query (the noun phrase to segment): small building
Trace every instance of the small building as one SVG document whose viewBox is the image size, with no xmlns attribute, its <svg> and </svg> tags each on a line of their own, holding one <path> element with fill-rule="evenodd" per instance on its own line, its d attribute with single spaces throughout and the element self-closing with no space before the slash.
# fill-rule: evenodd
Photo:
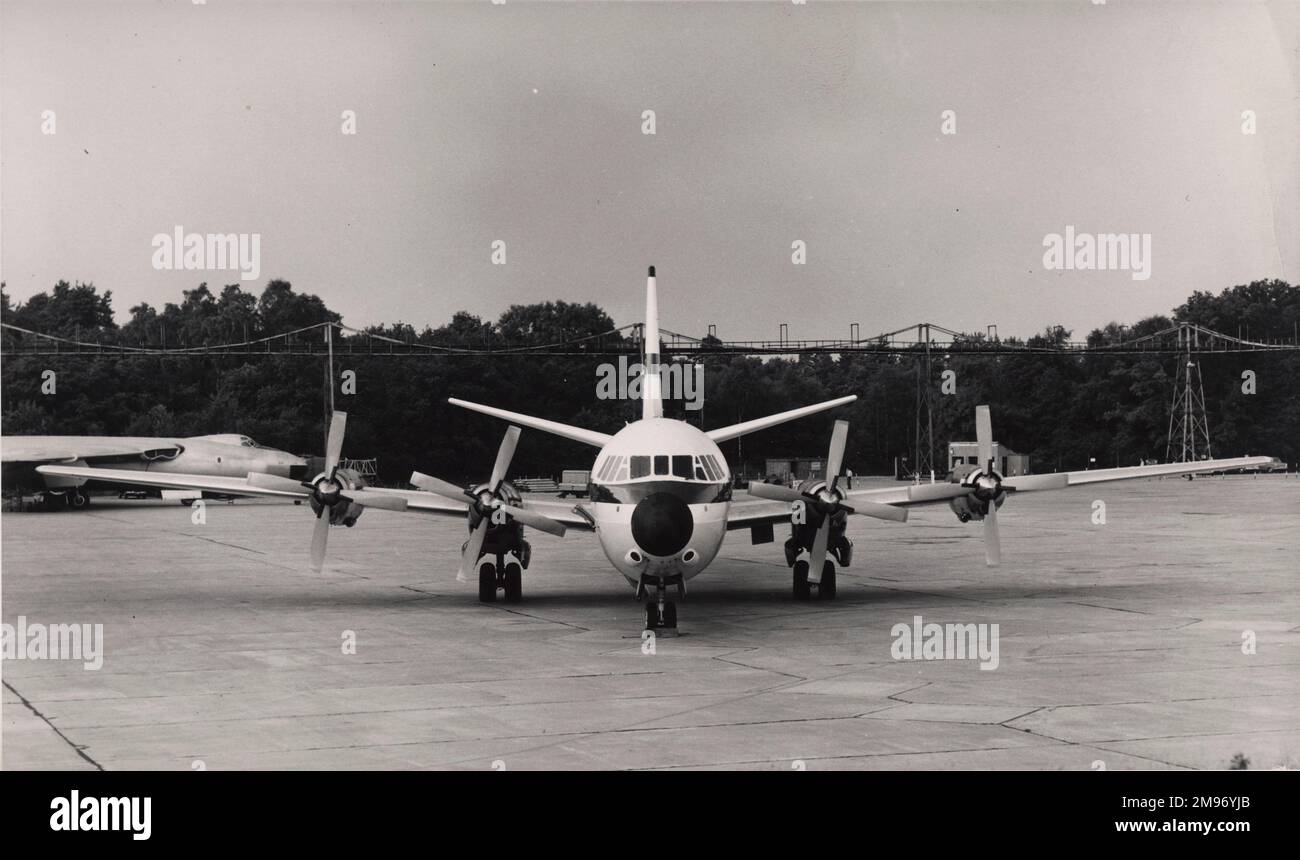
<svg viewBox="0 0 1300 860">
<path fill-rule="evenodd" d="M 948 447 L 948 457 L 949 469 L 957 480 L 961 480 L 971 471 L 984 465 L 979 462 L 978 442 L 951 442 Z M 992 448 L 995 468 L 1002 476 L 1007 477 L 1029 474 L 1029 455 L 1018 454 L 994 441 Z"/>
<path fill-rule="evenodd" d="M 825 477 L 825 457 L 797 457 L 795 458 L 768 458 L 765 462 L 765 476 L 779 478 L 783 484 L 790 484 L 792 480 L 799 481 L 809 478 L 820 479 Z"/>
</svg>

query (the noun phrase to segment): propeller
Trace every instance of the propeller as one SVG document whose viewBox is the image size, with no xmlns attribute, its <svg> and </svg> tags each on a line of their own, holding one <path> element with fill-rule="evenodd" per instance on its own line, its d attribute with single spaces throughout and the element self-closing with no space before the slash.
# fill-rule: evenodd
<svg viewBox="0 0 1300 860">
<path fill-rule="evenodd" d="M 1001 478 L 994 467 L 991 413 L 988 405 L 978 405 L 976 409 L 976 429 L 979 463 L 986 465 L 987 472 L 976 477 L 974 482 L 977 488 L 975 494 L 980 500 L 988 502 L 988 510 L 983 519 L 983 532 L 987 565 L 992 566 L 999 564 L 1001 560 L 1001 552 L 999 531 L 997 525 L 997 509 L 996 498 L 1001 490 Z"/>
<path fill-rule="evenodd" d="M 521 432 L 520 428 L 512 425 L 507 430 L 499 447 L 489 482 L 476 493 L 441 479 L 418 472 L 412 474 L 410 481 L 416 487 L 456 501 L 468 502 L 471 528 L 470 538 L 463 551 L 457 579 L 462 582 L 467 581 L 469 572 L 478 560 L 493 512 L 502 510 L 518 523 L 560 537 L 564 536 L 566 529 L 562 523 L 540 514 L 509 503 L 500 494 L 501 486 L 505 479 Z"/>
<path fill-rule="evenodd" d="M 805 492 L 785 486 L 751 482 L 749 489 L 750 495 L 771 500 L 789 502 L 801 501 L 818 511 L 823 518 L 810 549 L 808 582 L 819 584 L 826 554 L 832 515 L 840 511 L 903 523 L 909 514 L 906 509 L 867 500 L 857 500 L 853 506 L 844 503 L 843 497 L 836 487 L 841 470 L 849 425 L 848 421 L 838 420 L 834 425 L 826 467 L 827 482 L 814 492 Z"/>
<path fill-rule="evenodd" d="M 997 515 L 998 503 L 1004 493 L 1056 489 L 1060 489 L 1069 485 L 1069 477 L 1065 473 L 1033 476 L 1020 476 L 1012 479 L 1012 483 L 1004 485 L 1002 476 L 998 473 L 993 455 L 993 438 L 990 408 L 986 405 L 978 405 L 976 409 L 976 432 L 979 462 L 984 466 L 970 474 L 960 486 L 967 493 L 973 496 L 988 509 L 983 518 L 983 532 L 987 565 L 994 566 L 1001 562 L 1001 549 Z"/>
<path fill-rule="evenodd" d="M 349 490 L 337 475 L 346 428 L 347 416 L 345 412 L 335 411 L 332 416 L 327 439 L 325 471 L 314 480 L 300 482 L 271 474 L 252 472 L 247 474 L 247 483 L 256 487 L 300 494 L 305 487 L 317 503 L 316 522 L 313 531 L 310 554 L 312 570 L 318 573 L 322 569 L 326 552 L 330 519 L 325 513 L 341 502 L 350 502 L 365 506 L 400 512 L 407 510 L 407 503 L 404 498 L 359 488 Z"/>
</svg>

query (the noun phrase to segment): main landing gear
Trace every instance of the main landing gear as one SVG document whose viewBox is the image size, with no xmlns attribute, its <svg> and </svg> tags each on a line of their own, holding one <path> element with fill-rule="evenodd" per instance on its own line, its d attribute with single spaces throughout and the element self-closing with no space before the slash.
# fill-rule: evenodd
<svg viewBox="0 0 1300 860">
<path fill-rule="evenodd" d="M 39 504 L 44 511 L 58 511 L 67 509 L 78 510 L 83 510 L 90 505 L 90 496 L 83 488 L 69 488 L 61 491 L 55 491 L 47 490 L 40 495 Z"/>
<path fill-rule="evenodd" d="M 651 586 L 655 589 L 656 599 L 646 601 L 645 608 L 646 621 L 644 629 L 651 630 L 661 629 L 675 631 L 677 627 L 677 610 L 674 602 L 665 598 L 668 585 L 676 585 L 678 598 L 684 597 L 686 592 L 683 578 L 680 573 L 666 577 L 652 577 L 643 575 L 636 589 L 636 598 L 640 599 L 647 596 Z"/>
<path fill-rule="evenodd" d="M 479 601 L 485 603 L 492 603 L 496 601 L 499 589 L 504 591 L 504 601 L 508 603 L 518 603 L 522 598 L 522 567 L 517 561 L 506 561 L 502 555 L 498 555 L 495 560 L 487 556 L 482 557 L 478 570 L 479 586 Z"/>
<path fill-rule="evenodd" d="M 522 573 L 528 566 L 531 555 L 531 545 L 522 536 L 522 527 L 513 523 L 509 525 L 491 528 L 483 544 L 487 550 L 480 557 L 478 563 L 479 601 L 485 603 L 496 603 L 499 590 L 503 593 L 505 603 L 516 603 L 522 600 Z"/>
<path fill-rule="evenodd" d="M 834 600 L 836 595 L 836 570 L 835 563 L 829 559 L 824 560 L 820 585 L 809 583 L 808 577 L 809 569 L 809 561 L 800 559 L 793 564 L 793 596 L 795 600 L 804 601 L 812 599 L 812 589 L 816 587 L 818 598 L 822 600 Z"/>
</svg>

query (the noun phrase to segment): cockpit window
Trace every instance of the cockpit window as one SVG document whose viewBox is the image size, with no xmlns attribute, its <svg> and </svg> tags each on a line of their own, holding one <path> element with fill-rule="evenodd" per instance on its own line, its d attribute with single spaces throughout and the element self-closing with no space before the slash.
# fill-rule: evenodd
<svg viewBox="0 0 1300 860">
<path fill-rule="evenodd" d="M 596 472 L 597 480 L 603 482 L 621 482 L 650 477 L 671 476 L 686 480 L 716 482 L 725 480 L 725 471 L 714 456 L 703 454 L 674 454 L 670 455 L 612 455 L 599 466 Z"/>
</svg>

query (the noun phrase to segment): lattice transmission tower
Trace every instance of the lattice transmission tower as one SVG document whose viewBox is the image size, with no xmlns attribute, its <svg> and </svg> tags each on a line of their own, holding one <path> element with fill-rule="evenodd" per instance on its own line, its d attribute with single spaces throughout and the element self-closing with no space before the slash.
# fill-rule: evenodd
<svg viewBox="0 0 1300 860">
<path fill-rule="evenodd" d="M 1166 462 L 1185 462 L 1213 458 L 1200 364 L 1192 358 L 1193 349 L 1199 348 L 1199 329 L 1184 323 L 1178 329 L 1178 342 L 1183 351 L 1177 360 L 1174 395 L 1171 407 L 1166 453 Z M 1176 448 L 1179 452 L 1175 461 L 1174 454 Z"/>
</svg>

